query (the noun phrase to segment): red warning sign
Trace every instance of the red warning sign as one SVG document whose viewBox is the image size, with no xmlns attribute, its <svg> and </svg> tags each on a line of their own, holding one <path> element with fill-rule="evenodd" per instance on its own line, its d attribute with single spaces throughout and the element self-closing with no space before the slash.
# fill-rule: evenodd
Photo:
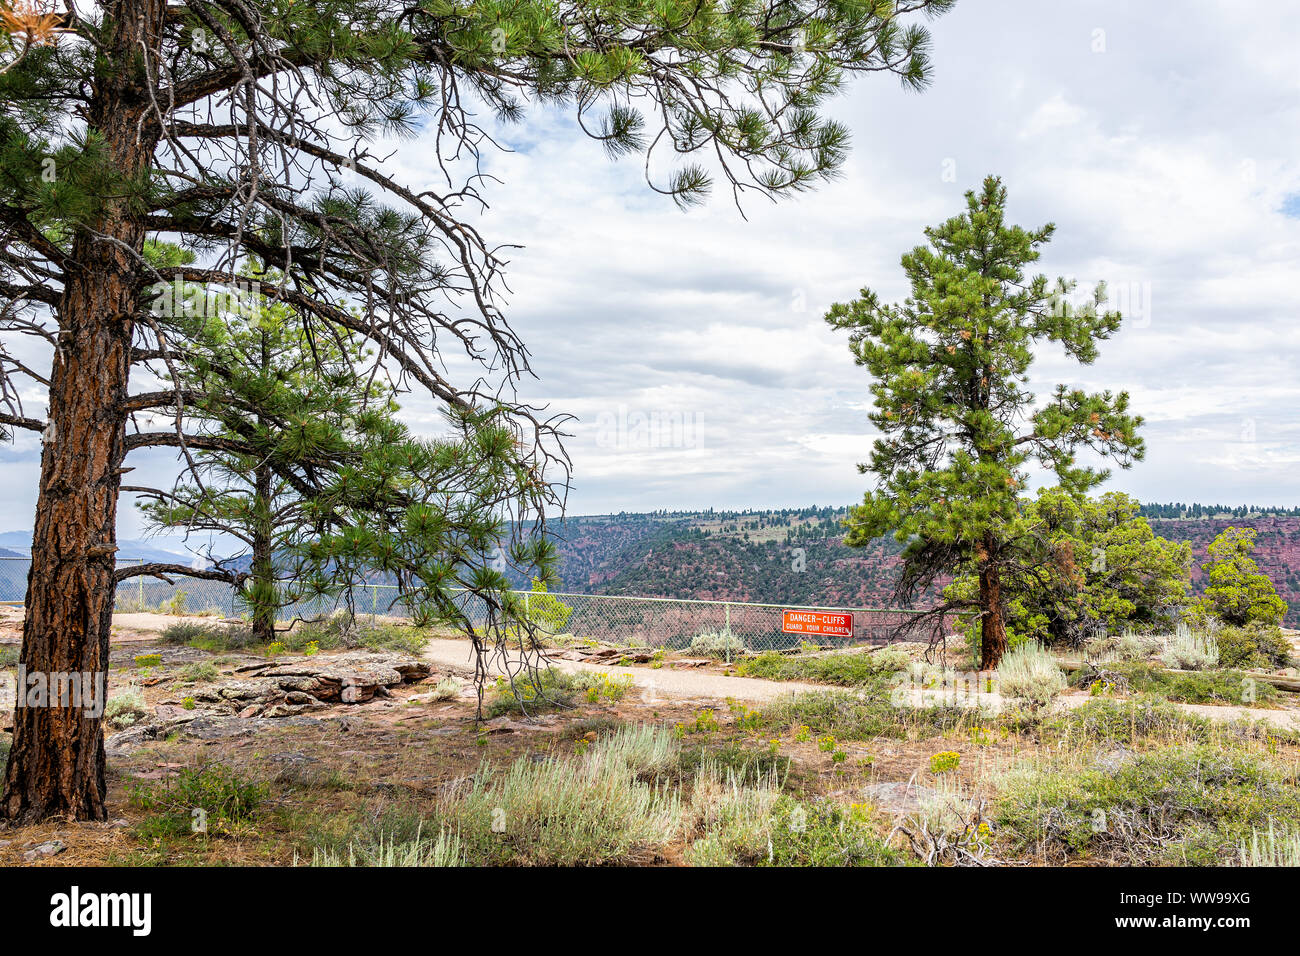
<svg viewBox="0 0 1300 956">
<path fill-rule="evenodd" d="M 786 633 L 808 635 L 819 635 L 851 638 L 853 634 L 853 615 L 849 613 L 837 613 L 797 610 L 782 610 L 782 631 Z"/>
</svg>

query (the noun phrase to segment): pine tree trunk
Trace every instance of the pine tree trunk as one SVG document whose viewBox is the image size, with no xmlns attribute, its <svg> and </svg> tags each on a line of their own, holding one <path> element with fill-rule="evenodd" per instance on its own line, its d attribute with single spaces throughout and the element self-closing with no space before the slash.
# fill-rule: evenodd
<svg viewBox="0 0 1300 956">
<path fill-rule="evenodd" d="M 125 201 L 108 201 L 93 229 L 102 239 L 83 229 L 75 232 L 58 316 L 59 336 L 51 374 L 48 429 L 45 436 L 28 583 L 20 669 L 25 685 L 75 673 L 83 697 L 60 696 L 39 700 L 20 685 L 0 816 L 17 822 L 33 822 L 59 815 L 81 820 L 106 818 L 105 756 L 101 720 L 107 689 L 109 638 L 114 599 L 115 524 L 124 442 L 123 401 L 127 394 L 133 326 L 138 300 L 138 262 L 131 252 L 142 249 L 145 232 L 138 213 L 129 212 Z M 147 164 L 157 140 L 136 125 L 147 101 L 140 45 L 142 39 L 153 48 L 165 7 L 163 0 L 126 0 L 104 5 L 111 29 L 88 114 L 88 127 L 101 134 L 108 154 L 122 172 L 134 175 Z"/>
<path fill-rule="evenodd" d="M 275 620 L 277 611 L 273 562 L 273 529 L 271 525 L 271 499 L 272 477 L 270 468 L 264 464 L 258 464 L 255 473 L 253 548 L 251 571 L 252 629 L 256 643 L 268 644 L 275 640 Z"/>
<path fill-rule="evenodd" d="M 1000 573 L 989 556 L 993 549 L 986 544 L 978 549 L 977 555 L 979 588 L 981 611 L 981 653 L 980 670 L 995 670 L 1007 650 L 1007 640 L 1002 603 Z"/>
</svg>

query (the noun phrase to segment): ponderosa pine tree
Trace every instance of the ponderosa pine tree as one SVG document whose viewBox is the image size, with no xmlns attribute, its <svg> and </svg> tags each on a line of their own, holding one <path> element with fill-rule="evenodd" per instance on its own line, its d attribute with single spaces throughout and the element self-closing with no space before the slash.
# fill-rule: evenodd
<svg viewBox="0 0 1300 956">
<path fill-rule="evenodd" d="M 212 563 L 213 573 L 225 572 L 250 618 L 254 637 L 260 644 L 273 642 L 279 609 L 327 594 L 341 595 L 352 582 L 334 579 L 328 556 L 318 565 L 318 538 L 347 520 L 346 514 L 320 512 L 312 499 L 331 496 L 342 471 L 367 470 L 367 457 L 403 429 L 392 420 L 397 408 L 385 378 L 370 374 L 363 337 L 345 330 L 336 337 L 308 337 L 296 309 L 261 295 L 253 284 L 273 279 L 248 272 L 250 287 L 239 297 L 218 294 L 213 302 L 204 286 L 185 286 L 171 320 L 184 343 L 186 361 L 175 370 L 184 401 L 159 413 L 185 416 L 188 434 L 213 440 L 212 444 L 191 452 L 192 466 L 171 489 L 124 485 L 121 491 L 139 496 L 139 506 L 152 528 L 190 533 L 215 533 L 242 543 L 243 550 Z"/>
<path fill-rule="evenodd" d="M 1007 575 L 1028 573 L 1043 555 L 1020 542 L 1021 500 L 1031 462 L 1054 474 L 1065 493 L 1080 496 L 1106 479 L 1110 472 L 1076 464 L 1076 453 L 1088 448 L 1127 467 L 1144 452 L 1137 430 L 1142 418 L 1129 415 L 1127 392 L 1090 394 L 1062 386 L 1041 406 L 1025 387 L 1035 344 L 1054 341 L 1082 365 L 1096 360 L 1098 342 L 1112 336 L 1122 321 L 1118 312 L 1099 310 L 1106 296 L 1100 285 L 1091 302 L 1079 308 L 1070 299 L 1074 283 L 1024 275 L 1054 231 L 1052 224 L 1032 231 L 1005 223 L 1006 189 L 997 177 L 988 177 L 979 192 L 966 192 L 966 212 L 924 231 L 928 242 L 901 257 L 912 294 L 900 304 L 884 304 L 867 288 L 855 302 L 834 305 L 826 318 L 831 327 L 848 330 L 854 359 L 871 373 L 875 410 L 869 417 L 881 434 L 861 472 L 874 474 L 878 485 L 847 518 L 846 545 L 862 545 L 891 531 L 905 546 L 896 599 L 910 604 L 942 575 L 970 572 L 979 582 L 974 597 L 950 599 L 916 621 L 942 620 L 945 614 L 974 607 L 981 616 L 981 668 L 995 669 L 1007 647 L 1002 582 Z"/>
<path fill-rule="evenodd" d="M 263 293 L 298 310 L 313 338 L 346 330 L 366 337 L 402 386 L 422 390 L 444 406 L 473 455 L 493 454 L 491 487 L 472 487 L 458 502 L 493 502 L 513 518 L 508 527 L 545 534 L 535 516 L 562 503 L 568 476 L 556 420 L 514 398 L 529 357 L 502 313 L 504 259 L 468 219 L 482 202 L 477 157 L 493 140 L 473 116 L 482 107 L 509 121 L 523 119 L 531 103 L 564 104 L 612 154 L 662 149 L 671 156 L 705 155 L 734 193 L 792 194 L 836 172 L 846 151 L 847 133 L 819 110 L 852 73 L 885 72 L 916 88 L 927 80 L 927 35 L 917 18 L 944 11 L 953 0 L 613 0 L 597 4 L 526 0 L 483 3 L 440 0 L 101 0 L 65 6 L 55 42 L 0 58 L 0 277 L 4 427 L 42 432 L 43 449 L 22 655 L 28 673 L 73 670 L 105 683 L 113 597 L 116 508 L 127 453 L 169 445 L 187 453 L 217 444 L 183 426 L 127 433 L 131 415 L 175 406 L 183 344 L 169 340 L 158 282 L 236 283 L 251 258 L 283 277 Z M 0 813 L 13 820 L 104 817 L 104 755 L 100 719 L 71 708 L 19 708 Z M 507 578 L 453 538 L 490 528 L 500 514 L 454 527 L 437 514 L 442 501 L 418 510 L 429 562 L 403 571 L 423 599 L 454 610 L 447 590 L 458 581 L 477 591 L 491 611 L 485 646 L 511 630 L 500 619 L 523 614 L 509 602 Z M 378 136 L 418 136 L 444 187 L 404 184 L 370 151 Z M 687 161 L 650 185 L 684 203 L 701 198 L 712 177 L 705 166 Z M 152 265 L 141 252 L 154 236 L 200 253 L 199 261 Z M 50 394 L 44 417 L 27 415 L 13 383 L 25 376 Z M 462 351 L 484 373 L 470 383 L 446 377 L 448 348 Z M 142 365 L 157 387 L 133 394 L 130 378 Z M 451 530 L 443 550 L 429 550 L 441 526 Z M 358 549 L 374 544 L 358 528 L 349 539 Z M 23 350 L 29 338 L 50 349 L 42 356 Z M 511 542 L 511 556 L 527 555 L 526 543 Z"/>
</svg>

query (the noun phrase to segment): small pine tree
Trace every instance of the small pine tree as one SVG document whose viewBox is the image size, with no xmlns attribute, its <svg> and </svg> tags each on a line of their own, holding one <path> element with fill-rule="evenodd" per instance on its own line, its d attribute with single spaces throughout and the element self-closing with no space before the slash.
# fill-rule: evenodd
<svg viewBox="0 0 1300 956">
<path fill-rule="evenodd" d="M 1193 620 L 1216 618 L 1229 625 L 1244 626 L 1251 624 L 1280 625 L 1289 607 L 1278 594 L 1271 580 L 1261 571 L 1252 556 L 1258 531 L 1250 528 L 1229 527 L 1214 539 L 1207 549 L 1209 560 L 1201 566 L 1209 577 L 1203 596 L 1192 611 Z"/>
<path fill-rule="evenodd" d="M 1055 474 L 1063 491 L 1079 497 L 1106 479 L 1110 472 L 1076 465 L 1077 451 L 1090 449 L 1127 467 L 1144 453 L 1137 429 L 1142 419 L 1129 415 L 1127 392 L 1090 394 L 1059 385 L 1050 400 L 1035 407 L 1035 396 L 1024 388 L 1037 343 L 1055 342 L 1082 365 L 1096 360 L 1097 342 L 1113 336 L 1122 320 L 1118 312 L 1098 310 L 1106 300 L 1103 286 L 1081 307 L 1068 300 L 1075 285 L 1061 278 L 1051 286 L 1045 276 L 1026 278 L 1025 271 L 1054 233 L 1052 224 L 1032 231 L 1005 224 L 1006 190 L 997 177 L 988 177 L 979 193 L 966 192 L 966 212 L 924 232 L 929 241 L 901 257 L 913 291 L 901 304 L 886 305 L 868 288 L 857 301 L 833 306 L 826 318 L 832 328 L 848 330 L 854 360 L 871 372 L 875 410 L 870 419 L 881 434 L 861 471 L 874 473 L 879 483 L 849 515 L 845 544 L 857 547 L 891 531 L 906 545 L 896 598 L 908 604 L 943 575 L 968 570 L 979 583 L 975 598 L 939 610 L 976 607 L 981 615 L 981 667 L 994 669 L 1007 649 L 1004 580 L 1026 571 L 1034 559 L 1022 541 L 1021 495 L 1031 462 Z"/>
<path fill-rule="evenodd" d="M 346 470 L 367 470 L 367 452 L 400 428 L 391 418 L 397 409 L 385 379 L 367 374 L 367 354 L 361 337 L 346 333 L 315 341 L 305 332 L 302 314 L 290 307 L 252 292 L 234 308 L 180 310 L 174 325 L 184 338 L 187 362 L 176 371 L 184 402 L 162 410 L 188 422 L 191 432 L 207 440 L 190 453 L 189 480 L 166 490 L 125 485 L 122 491 L 137 494 L 147 523 L 158 529 L 216 533 L 236 539 L 247 550 L 218 562 L 210 577 L 224 573 L 250 614 L 253 633 L 262 644 L 274 641 L 277 611 L 319 591 L 305 584 L 329 577 L 330 568 L 308 560 L 306 547 L 322 530 L 319 513 L 309 505 L 312 498 L 327 492 Z M 210 289 L 195 285 L 178 290 L 191 301 L 208 296 Z M 335 580 L 332 590 L 340 594 L 349 582 Z M 272 282 L 274 277 L 249 275 L 253 279 Z M 250 558 L 247 571 L 241 569 L 244 556 Z"/>
</svg>

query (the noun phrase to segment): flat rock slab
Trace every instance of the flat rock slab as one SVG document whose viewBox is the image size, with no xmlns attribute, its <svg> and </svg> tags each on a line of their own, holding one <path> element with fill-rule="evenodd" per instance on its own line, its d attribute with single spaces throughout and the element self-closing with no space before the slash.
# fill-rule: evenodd
<svg viewBox="0 0 1300 956">
<path fill-rule="evenodd" d="M 183 737 L 201 740 L 215 740 L 245 737 L 273 727 L 294 726 L 318 726 L 325 722 L 320 719 L 295 715 L 280 717 L 243 718 L 233 715 L 216 715 L 196 714 L 185 720 L 172 720 L 140 724 L 108 737 L 104 745 L 109 756 L 120 756 L 129 754 L 148 741 L 165 738 L 175 732 Z"/>
<path fill-rule="evenodd" d="M 388 687 L 425 680 L 432 673 L 432 665 L 420 659 L 378 654 L 301 658 L 285 661 L 257 661 L 235 668 L 239 677 L 219 683 L 196 688 L 189 694 L 195 705 L 205 705 L 203 709 L 235 714 L 244 718 L 290 716 L 324 704 L 340 703 L 353 704 L 389 696 Z M 164 701 L 164 705 L 175 706 L 177 701 Z"/>
</svg>

